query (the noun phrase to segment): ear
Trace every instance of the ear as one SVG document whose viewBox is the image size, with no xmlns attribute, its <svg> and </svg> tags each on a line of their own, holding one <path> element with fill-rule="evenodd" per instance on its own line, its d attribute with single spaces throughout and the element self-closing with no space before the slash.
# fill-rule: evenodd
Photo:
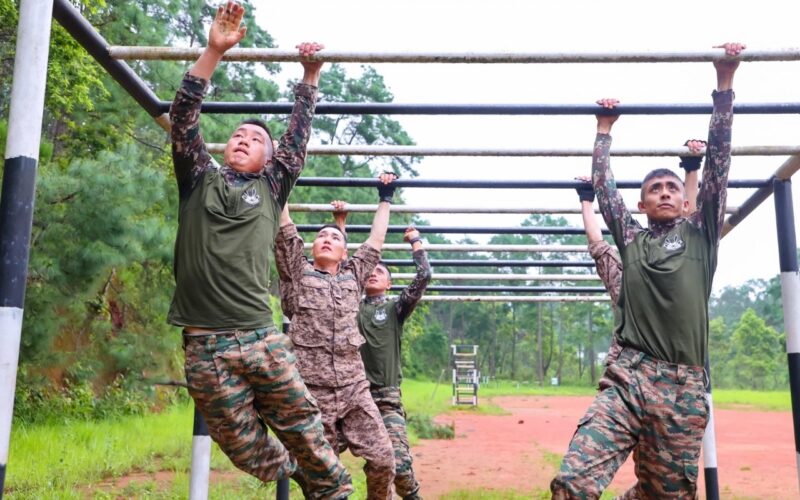
<svg viewBox="0 0 800 500">
<path fill-rule="evenodd" d="M 392 284 L 391 279 L 388 279 L 387 281 L 387 285 L 385 289 L 388 291 L 391 288 Z"/>
<path fill-rule="evenodd" d="M 637 206 L 640 212 L 644 212 L 645 210 L 645 205 L 643 201 L 639 201 L 637 204 Z"/>
</svg>

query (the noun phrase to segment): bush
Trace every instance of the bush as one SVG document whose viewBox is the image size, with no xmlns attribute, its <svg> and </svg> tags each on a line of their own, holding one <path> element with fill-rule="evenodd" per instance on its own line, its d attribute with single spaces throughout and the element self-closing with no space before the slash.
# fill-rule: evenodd
<svg viewBox="0 0 800 500">
<path fill-rule="evenodd" d="M 429 415 L 423 414 L 419 415 L 409 415 L 407 421 L 408 426 L 417 434 L 419 438 L 426 439 L 453 439 L 455 435 L 454 427 L 454 423 L 444 425 L 435 423 Z"/>
</svg>

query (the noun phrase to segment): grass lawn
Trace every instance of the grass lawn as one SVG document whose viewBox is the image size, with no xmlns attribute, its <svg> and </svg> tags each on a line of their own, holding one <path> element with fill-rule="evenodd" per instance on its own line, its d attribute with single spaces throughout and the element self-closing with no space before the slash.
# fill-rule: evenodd
<svg viewBox="0 0 800 500">
<path fill-rule="evenodd" d="M 178 405 L 160 413 L 95 422 L 56 422 L 31 426 L 13 425 L 6 481 L 6 496 L 11 499 L 54 498 L 186 498 L 188 487 L 193 409 L 191 405 Z M 489 415 L 503 410 L 489 402 L 488 397 L 506 395 L 594 395 L 594 389 L 587 387 L 540 387 L 509 382 L 491 382 L 479 390 L 479 407 L 455 408 L 451 407 L 451 385 L 426 381 L 406 380 L 402 386 L 405 405 L 408 413 L 434 416 L 452 411 L 472 411 Z M 215 445 L 212 452 L 212 470 L 223 477 L 212 485 L 212 497 L 216 499 L 241 498 L 270 498 L 273 494 L 271 488 L 235 469 Z M 789 391 L 770 392 L 714 390 L 714 403 L 717 408 L 733 407 L 772 411 L 790 411 Z M 364 491 L 360 460 L 347 456 L 343 456 L 361 495 Z M 446 498 L 517 498 L 502 492 L 485 492 L 487 496 L 476 496 L 471 492 L 458 492 Z M 116 479 L 134 474 L 137 478 L 124 485 L 114 485 Z M 525 498 L 536 497 L 537 492 L 527 492 Z"/>
</svg>

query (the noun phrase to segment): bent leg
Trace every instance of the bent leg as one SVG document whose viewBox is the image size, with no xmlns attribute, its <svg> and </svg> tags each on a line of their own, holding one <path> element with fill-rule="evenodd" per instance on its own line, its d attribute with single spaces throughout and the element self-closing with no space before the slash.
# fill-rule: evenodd
<svg viewBox="0 0 800 500">
<path fill-rule="evenodd" d="M 346 414 L 342 418 L 342 432 L 353 455 L 363 457 L 366 461 L 364 468 L 367 480 L 367 499 L 372 500 L 392 499 L 392 485 L 395 474 L 395 463 L 392 444 L 380 414 L 369 392 L 369 382 L 365 380 L 348 387 L 344 392 L 348 406 Z"/>
<path fill-rule="evenodd" d="M 397 495 L 407 500 L 420 499 L 419 491 L 420 486 L 415 477 L 412 465 L 412 459 L 407 435 L 405 413 L 402 402 L 400 389 L 395 386 L 371 390 L 371 394 L 381 415 L 385 427 L 392 443 L 395 462 L 395 477 L 394 484 Z"/>
</svg>

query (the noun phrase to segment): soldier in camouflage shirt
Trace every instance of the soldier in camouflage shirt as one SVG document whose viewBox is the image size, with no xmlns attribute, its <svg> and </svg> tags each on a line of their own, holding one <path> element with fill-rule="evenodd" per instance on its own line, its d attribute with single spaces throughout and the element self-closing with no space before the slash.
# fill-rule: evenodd
<svg viewBox="0 0 800 500">
<path fill-rule="evenodd" d="M 713 94 L 714 108 L 710 123 L 706 165 L 696 213 L 682 217 L 689 204 L 679 177 L 665 168 L 652 172 L 643 180 L 639 209 L 648 215 L 648 229 L 642 228 L 631 215 L 616 187 L 609 160 L 611 126 L 619 115 L 599 114 L 592 168 L 594 189 L 604 218 L 620 252 L 624 269 L 618 305 L 621 317 L 615 332 L 623 347 L 618 359 L 607 368 L 600 382 L 601 391 L 580 422 L 556 477 L 551 484 L 553 498 L 598 499 L 632 449 L 638 451 L 637 482 L 622 498 L 695 498 L 697 494 L 698 459 L 709 411 L 704 392 L 704 363 L 707 353 L 708 327 L 708 304 L 725 210 L 727 177 L 729 172 L 733 107 L 732 80 L 739 61 L 727 58 L 715 61 L 717 88 Z M 737 56 L 745 46 L 732 43 L 722 46 L 727 56 Z M 606 98 L 597 103 L 612 110 L 618 101 Z"/>
<path fill-rule="evenodd" d="M 276 265 L 282 284 L 291 284 L 283 287 L 282 298 L 292 319 L 289 329 L 301 375 L 321 408 L 326 437 L 336 451 L 348 447 L 353 454 L 367 460 L 364 469 L 367 480 L 367 499 L 391 499 L 395 468 L 391 441 L 372 397 L 359 349 L 365 341 L 358 329 L 357 320 L 360 299 L 366 282 L 380 260 L 380 252 L 388 227 L 390 204 L 394 188 L 394 174 L 382 174 L 378 186 L 380 200 L 368 239 L 346 263 L 346 236 L 335 226 L 325 226 L 317 234 L 312 246 L 312 263 L 304 256 L 304 243 L 285 208 L 281 216 L 281 227 L 275 242 Z"/>
<path fill-rule="evenodd" d="M 185 77 L 170 110 L 174 168 L 179 192 L 179 223 L 174 262 L 176 286 L 168 321 L 184 328 L 185 370 L 190 393 L 208 425 L 209 433 L 235 465 L 265 482 L 291 476 L 300 482 L 309 498 L 343 498 L 352 492 L 351 479 L 324 437 L 320 411 L 298 372 L 289 339 L 273 327 L 268 294 L 269 258 L 278 216 L 304 164 L 321 63 L 304 61 L 305 75 L 295 91 L 296 101 L 287 131 L 274 153 L 268 128 L 259 120 L 246 120 L 234 132 L 226 146 L 223 166 L 217 167 L 205 145 L 199 126 L 200 106 L 209 81 L 224 53 L 242 39 L 246 30 L 240 26 L 245 9 L 232 1 L 219 8 L 210 30 L 208 46 Z M 317 44 L 300 44 L 300 55 L 309 57 L 322 47 Z M 271 427 L 281 441 L 270 436 L 261 420 Z"/>
<path fill-rule="evenodd" d="M 587 238 L 589 242 L 588 250 L 596 265 L 596 271 L 611 299 L 616 323 L 619 318 L 617 305 L 622 282 L 622 264 L 618 251 L 603 239 L 602 232 L 594 214 L 593 205 L 595 194 L 590 178 L 582 176 L 575 179 L 584 182 L 576 189 L 581 205 L 582 217 Z M 688 216 L 696 211 L 696 199 L 698 192 L 698 172 L 702 159 L 698 156 L 681 156 L 679 166 L 685 170 L 684 183 L 688 205 L 683 216 Z M 605 362 L 606 366 L 614 362 L 623 348 L 613 333 Z M 692 155 L 699 153 L 706 147 L 706 141 L 694 139 L 690 139 L 684 144 Z"/>
</svg>

